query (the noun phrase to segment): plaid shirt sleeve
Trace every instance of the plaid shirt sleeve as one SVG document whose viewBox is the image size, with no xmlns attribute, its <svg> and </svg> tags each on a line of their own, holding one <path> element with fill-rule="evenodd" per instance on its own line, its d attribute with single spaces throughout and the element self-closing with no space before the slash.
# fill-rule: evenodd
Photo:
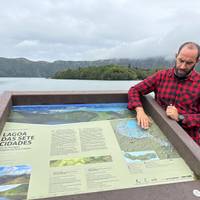
<svg viewBox="0 0 200 200">
<path fill-rule="evenodd" d="M 191 128 L 198 127 L 200 132 L 200 128 L 199 129 L 200 126 L 200 102 L 198 98 L 197 102 L 199 102 L 196 105 L 196 113 L 193 113 L 185 108 L 185 110 L 188 112 L 184 113 L 183 112 L 184 120 L 182 122 L 182 126 L 187 128 Z M 195 85 L 198 89 L 193 91 L 193 93 L 198 95 L 198 92 L 200 87 L 198 86 L 200 81 L 194 83 Z M 200 137 L 200 133 L 199 132 L 199 138 Z M 193 98 L 193 99 L 195 98 L 191 97 L 189 98 Z M 191 90 L 193 89 L 192 87 Z"/>
<path fill-rule="evenodd" d="M 200 92 L 199 94 L 200 88 L 200 76 L 197 72 L 193 71 L 189 77 L 183 81 L 177 80 L 174 76 L 174 72 L 173 69 L 165 70 L 160 71 L 153 75 L 147 78 L 143 81 L 136 85 L 130 88 L 128 95 L 128 109 L 133 110 L 137 107 L 143 107 L 139 96 L 147 94 L 153 91 L 155 92 L 155 98 L 158 104 L 165 110 L 168 105 L 172 104 L 178 109 L 178 113 L 183 115 L 184 119 L 181 124 L 181 125 L 192 138 L 200 145 Z"/>
<path fill-rule="evenodd" d="M 148 77 L 144 80 L 138 84 L 130 88 L 130 90 L 128 92 L 128 109 L 133 110 L 137 107 L 142 107 L 142 104 L 140 99 L 140 95 L 144 95 L 149 93 L 155 90 L 156 88 L 157 81 L 160 79 L 160 72 L 157 72 L 157 73 L 153 75 Z"/>
<path fill-rule="evenodd" d="M 182 122 L 183 127 L 191 128 L 194 127 L 200 127 L 200 113 L 198 114 L 183 114 L 184 118 L 184 120 Z"/>
</svg>

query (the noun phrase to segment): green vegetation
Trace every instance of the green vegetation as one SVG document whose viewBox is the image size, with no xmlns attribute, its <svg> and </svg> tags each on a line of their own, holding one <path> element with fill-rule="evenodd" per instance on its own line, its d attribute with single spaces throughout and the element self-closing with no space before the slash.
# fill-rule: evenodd
<svg viewBox="0 0 200 200">
<path fill-rule="evenodd" d="M 109 120 L 116 119 L 125 118 L 129 118 L 133 117 L 133 112 L 129 112 L 131 111 L 125 109 L 125 110 L 120 112 L 110 111 L 100 111 L 102 112 L 81 110 L 66 112 L 50 112 L 52 113 L 46 112 L 47 113 L 34 112 L 16 111 L 12 111 L 9 116 L 8 119 L 9 122 L 26 123 L 37 124 L 55 124 L 66 123 L 64 124 L 71 123 L 75 123 L 91 121 Z"/>
<path fill-rule="evenodd" d="M 140 67 L 152 69 L 153 68 L 158 68 L 162 66 L 170 66 L 172 62 L 172 61 L 166 59 L 161 57 L 158 57 L 146 59 L 109 59 L 105 60 L 87 61 L 66 61 L 58 60 L 53 62 L 39 61 L 32 61 L 25 58 L 4 58 L 0 57 L 0 77 L 53 77 L 56 72 L 68 69 L 75 69 L 94 66 L 95 67 L 104 66 L 112 64 L 115 65 L 136 67 L 140 68 Z"/>
<path fill-rule="evenodd" d="M 121 66 L 112 64 L 113 65 L 109 65 L 98 67 L 87 67 L 75 69 L 69 69 L 62 71 L 57 72 L 52 78 L 59 79 L 77 79 L 96 80 L 139 80 L 143 79 L 159 70 L 160 69 L 155 68 L 151 69 L 139 68 L 134 68 Z"/>
<path fill-rule="evenodd" d="M 129 66 L 133 70 L 135 69 L 139 74 L 140 72 L 136 69 L 141 69 L 144 73 L 145 77 L 145 69 L 155 69 L 160 68 L 164 66 L 168 67 L 172 67 L 174 64 L 174 60 L 168 59 L 163 58 L 165 57 L 158 57 L 139 59 L 111 59 L 91 61 L 66 61 L 58 60 L 53 62 L 39 61 L 32 61 L 25 58 L 6 58 L 0 57 L 0 77 L 50 77 L 54 76 L 56 72 L 60 72 L 64 70 L 71 69 L 72 71 L 77 70 L 80 68 L 91 67 L 98 67 L 110 65 L 116 65 L 125 67 Z M 200 63 L 198 63 L 196 67 L 196 71 L 200 71 Z M 122 80 L 128 80 L 127 78 Z M 138 77 L 137 79 L 142 79 Z"/>
<path fill-rule="evenodd" d="M 106 155 L 102 156 L 97 156 L 85 157 L 75 158 L 60 160 L 54 160 L 50 161 L 50 167 L 56 167 L 73 166 L 85 164 L 93 164 L 100 163 L 111 162 L 112 160 L 112 159 L 111 155 Z"/>
<path fill-rule="evenodd" d="M 29 183 L 30 175 L 31 174 L 23 174 L 19 175 L 7 175 L 1 176 L 1 184 L 6 185 L 18 184 L 22 184 Z"/>
<path fill-rule="evenodd" d="M 23 200 L 27 199 L 28 186 L 30 185 L 27 184 L 22 184 L 16 187 L 3 192 L 0 192 L 0 197 L 2 197 L 2 199 L 8 199 L 17 200 L 21 199 L 19 200 Z M 4 198 L 5 197 L 7 198 Z"/>
</svg>

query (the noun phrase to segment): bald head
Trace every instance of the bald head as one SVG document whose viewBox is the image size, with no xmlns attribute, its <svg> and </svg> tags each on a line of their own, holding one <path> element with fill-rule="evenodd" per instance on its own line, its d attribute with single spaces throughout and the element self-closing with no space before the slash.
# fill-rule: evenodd
<svg viewBox="0 0 200 200">
<path fill-rule="evenodd" d="M 195 43 L 191 42 L 187 42 L 182 45 L 181 46 L 179 49 L 177 55 L 176 53 L 176 58 L 175 73 L 176 77 L 181 78 L 179 79 L 184 79 L 191 73 L 195 66 L 198 62 L 199 60 L 200 52 L 199 45 L 198 45 Z"/>
<path fill-rule="evenodd" d="M 190 50 L 196 51 L 196 58 L 197 62 L 200 56 L 200 46 L 197 44 L 193 42 L 186 42 L 182 44 L 179 48 L 177 55 L 180 55 L 178 54 L 182 51 L 181 50 L 186 48 Z"/>
</svg>

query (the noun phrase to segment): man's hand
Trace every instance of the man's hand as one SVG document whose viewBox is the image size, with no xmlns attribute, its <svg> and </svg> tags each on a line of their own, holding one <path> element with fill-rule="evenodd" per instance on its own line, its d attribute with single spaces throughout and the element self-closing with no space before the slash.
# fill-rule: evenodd
<svg viewBox="0 0 200 200">
<path fill-rule="evenodd" d="M 171 105 L 167 107 L 166 111 L 166 115 L 170 118 L 176 121 L 178 121 L 178 111 L 176 107 Z"/>
<path fill-rule="evenodd" d="M 139 126 L 140 126 L 144 129 L 148 129 L 150 127 L 151 121 L 149 117 L 147 116 L 142 107 L 138 107 L 135 109 L 137 113 L 136 118 Z"/>
</svg>

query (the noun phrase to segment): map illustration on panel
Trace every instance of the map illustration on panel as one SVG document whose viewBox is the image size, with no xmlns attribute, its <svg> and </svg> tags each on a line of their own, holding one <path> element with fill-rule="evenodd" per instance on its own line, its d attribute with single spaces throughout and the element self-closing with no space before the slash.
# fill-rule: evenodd
<svg viewBox="0 0 200 200">
<path fill-rule="evenodd" d="M 135 115 L 126 108 L 126 103 L 107 103 L 105 104 L 75 104 L 55 105 L 51 105 L 45 106 L 47 105 L 25 106 L 14 106 L 10 115 L 8 119 L 8 122 L 29 123 L 34 124 L 62 124 L 73 123 L 84 122 L 95 121 L 106 120 L 126 118 L 130 118 Z"/>
<path fill-rule="evenodd" d="M 72 104 L 58 105 L 14 106 L 8 120 L 10 122 L 24 123 L 39 124 L 63 124 L 85 122 L 94 121 L 109 120 L 113 128 L 115 133 L 121 149 L 124 153 L 125 160 L 132 163 L 134 159 L 137 163 L 141 158 L 141 161 L 155 159 L 163 159 L 174 158 L 179 157 L 176 151 L 172 146 L 156 124 L 152 122 L 152 126 L 147 130 L 140 128 L 137 124 L 135 117 L 135 112 L 132 112 L 127 109 L 127 103 L 101 103 L 99 104 Z"/>
<path fill-rule="evenodd" d="M 142 162 L 146 160 L 153 160 L 166 159 L 175 158 L 179 157 L 179 156 L 168 140 L 155 123 L 152 123 L 151 127 L 147 130 L 142 129 L 138 126 L 135 118 L 130 119 L 129 118 L 125 119 L 111 120 L 111 124 L 113 128 L 120 147 L 121 149 L 124 153 L 125 160 L 129 163 Z"/>
</svg>

